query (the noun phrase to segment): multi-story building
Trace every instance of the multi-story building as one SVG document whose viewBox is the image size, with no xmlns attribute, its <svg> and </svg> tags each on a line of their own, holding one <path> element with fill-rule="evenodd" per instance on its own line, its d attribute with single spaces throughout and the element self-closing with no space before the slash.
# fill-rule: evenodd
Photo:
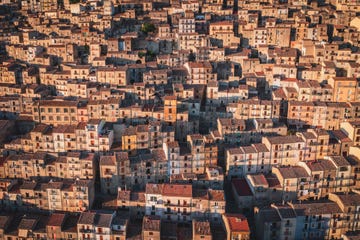
<svg viewBox="0 0 360 240">
<path fill-rule="evenodd" d="M 285 201 L 289 201 L 303 198 L 303 196 L 306 197 L 310 191 L 310 187 L 309 183 L 311 178 L 310 176 L 304 168 L 296 166 L 291 166 L 289 167 L 272 167 L 272 171 L 277 177 L 279 181 L 282 188 L 282 199 Z"/>
<path fill-rule="evenodd" d="M 264 137 L 261 142 L 269 149 L 270 153 L 271 165 L 296 165 L 300 161 L 304 160 L 305 148 L 305 142 L 300 137 L 294 136 L 274 136 L 270 137 Z"/>
<path fill-rule="evenodd" d="M 182 222 L 189 222 L 194 218 L 206 218 L 213 222 L 219 222 L 222 214 L 225 212 L 225 204 L 224 193 L 222 190 L 200 189 L 193 188 L 191 184 L 147 184 L 145 194 L 145 213 L 148 215 L 156 215 L 164 219 Z"/>
<path fill-rule="evenodd" d="M 333 97 L 333 101 L 340 102 L 349 102 L 358 101 L 359 99 L 359 91 L 358 82 L 356 78 L 338 77 L 334 77 L 330 79 L 329 78 L 328 82 L 333 89 L 334 94 Z"/>
<path fill-rule="evenodd" d="M 228 240 L 235 239 L 244 239 L 242 240 L 250 239 L 250 231 L 249 224 L 247 220 L 243 215 L 239 214 L 224 214 L 223 217 L 223 221 L 226 231 L 227 235 L 226 239 Z"/>
<path fill-rule="evenodd" d="M 184 65 L 186 69 L 187 69 L 189 74 L 189 78 L 187 82 L 191 84 L 204 84 L 206 85 L 209 81 L 213 81 L 217 80 L 217 74 L 213 72 L 213 68 L 210 62 L 189 62 Z"/>
<path fill-rule="evenodd" d="M 192 226 L 193 234 L 192 239 L 197 240 L 203 239 L 208 240 L 210 240 L 214 239 L 212 237 L 210 223 L 207 221 L 192 220 Z"/>
<path fill-rule="evenodd" d="M 161 220 L 159 216 L 155 216 L 149 215 L 151 216 L 144 216 L 142 224 L 142 228 L 141 239 L 143 240 L 160 239 L 161 225 Z"/>
<path fill-rule="evenodd" d="M 356 121 L 351 121 L 349 122 L 344 122 L 340 123 L 340 127 L 343 133 L 344 132 L 347 136 L 349 138 L 350 138 L 353 143 L 353 145 L 358 146 L 360 145 L 360 122 Z"/>
<path fill-rule="evenodd" d="M 130 172 L 130 163 L 128 155 L 126 152 L 116 152 L 109 156 L 104 155 L 100 157 L 99 163 L 100 177 L 101 191 L 104 193 L 113 194 L 117 194 L 119 187 L 125 187 L 129 180 L 127 179 Z"/>
<path fill-rule="evenodd" d="M 77 233 L 78 239 L 96 239 L 100 238 L 105 239 L 110 239 L 111 235 L 111 230 L 112 221 L 114 217 L 115 213 L 107 213 L 93 212 L 89 211 L 87 212 L 82 212 L 80 215 L 77 225 Z"/>
<path fill-rule="evenodd" d="M 253 119 L 264 118 L 270 118 L 276 120 L 280 119 L 280 103 L 279 101 L 275 101 L 257 100 L 250 99 L 248 100 L 242 100 L 237 103 L 238 104 L 228 106 L 227 109 L 229 112 L 233 113 L 234 118 L 240 119 L 244 119 L 245 120 L 255 118 Z"/>
<path fill-rule="evenodd" d="M 64 100 L 57 100 L 43 100 L 35 101 L 33 105 L 32 112 L 32 116 L 34 121 L 41 123 L 48 124 L 52 124 L 55 126 L 63 124 L 77 124 L 78 122 L 77 115 L 77 111 L 78 101 Z"/>
<path fill-rule="evenodd" d="M 277 163 L 271 161 L 271 157 L 269 149 L 264 144 L 260 143 L 261 144 L 253 144 L 250 146 L 245 146 L 237 148 L 231 148 L 226 150 L 226 173 L 229 178 L 234 177 L 243 177 L 248 174 L 261 173 L 265 173 L 270 172 L 273 165 L 277 165 Z"/>
<path fill-rule="evenodd" d="M 29 181 L 25 181 L 21 184 L 17 183 L 13 185 L 9 185 L 6 191 L 3 191 L 1 205 L 6 208 L 14 210 L 36 210 L 59 211 L 79 212 L 91 209 L 94 200 L 95 194 L 94 184 L 93 180 L 67 180 L 59 181 L 50 180 L 43 182 Z"/>
</svg>

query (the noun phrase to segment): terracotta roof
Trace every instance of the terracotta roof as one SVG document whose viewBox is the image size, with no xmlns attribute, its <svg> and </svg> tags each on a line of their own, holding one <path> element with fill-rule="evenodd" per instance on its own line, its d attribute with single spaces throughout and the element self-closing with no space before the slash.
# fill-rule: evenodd
<svg viewBox="0 0 360 240">
<path fill-rule="evenodd" d="M 225 214 L 225 218 L 226 218 L 229 224 L 230 231 L 233 232 L 250 232 L 250 230 L 248 222 L 246 217 L 241 214 Z"/>
<path fill-rule="evenodd" d="M 145 193 L 148 194 L 156 194 L 160 195 L 162 194 L 163 186 L 162 184 L 156 184 L 148 183 L 147 185 L 146 183 L 146 188 Z"/>
<path fill-rule="evenodd" d="M 337 203 L 328 201 L 330 202 L 313 202 L 297 204 L 293 204 L 293 207 L 295 211 L 297 216 L 303 216 L 310 215 L 310 216 L 314 215 L 329 214 L 342 213 L 342 212 Z"/>
<path fill-rule="evenodd" d="M 334 193 L 341 201 L 345 206 L 359 206 L 360 202 L 360 194 L 352 193 L 346 194 L 338 193 Z"/>
<path fill-rule="evenodd" d="M 192 197 L 192 185 L 190 184 L 164 184 L 163 191 L 163 195 L 166 196 L 171 196 L 188 197 Z"/>
<path fill-rule="evenodd" d="M 232 185 L 235 189 L 236 192 L 238 196 L 253 196 L 253 194 L 246 180 L 244 179 L 233 179 L 232 181 Z"/>
<path fill-rule="evenodd" d="M 279 167 L 277 168 L 280 173 L 284 179 L 295 178 L 305 178 L 310 176 L 303 167 L 297 166 L 292 166 L 288 167 Z"/>
<path fill-rule="evenodd" d="M 65 218 L 66 215 L 62 213 L 54 213 L 50 215 L 50 218 L 47 224 L 49 226 L 62 226 L 64 222 Z"/>
<path fill-rule="evenodd" d="M 95 219 L 96 213 L 94 212 L 82 212 L 78 221 L 78 224 L 93 225 L 94 225 L 95 221 Z"/>
<path fill-rule="evenodd" d="M 196 235 L 211 235 L 210 223 L 207 221 L 201 221 L 193 220 L 193 230 Z"/>
<path fill-rule="evenodd" d="M 152 216 L 144 216 L 143 220 L 142 229 L 144 231 L 160 231 L 160 227 L 161 221 L 160 216 L 155 216 L 156 215 Z"/>
</svg>

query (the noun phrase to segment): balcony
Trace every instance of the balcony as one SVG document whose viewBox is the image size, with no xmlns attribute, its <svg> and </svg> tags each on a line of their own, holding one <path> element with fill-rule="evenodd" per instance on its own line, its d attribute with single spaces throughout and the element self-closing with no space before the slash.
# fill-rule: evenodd
<svg viewBox="0 0 360 240">
<path fill-rule="evenodd" d="M 191 214 L 191 212 L 180 212 L 181 215 L 186 216 L 190 216 Z"/>
<path fill-rule="evenodd" d="M 22 199 L 30 200 L 39 198 L 35 196 L 23 196 Z"/>
<path fill-rule="evenodd" d="M 116 173 L 113 171 L 106 171 L 105 170 L 104 175 L 113 175 Z"/>
<path fill-rule="evenodd" d="M 270 225 L 270 229 L 271 231 L 276 230 L 278 229 L 276 225 Z"/>
<path fill-rule="evenodd" d="M 163 205 L 170 207 L 191 207 L 194 205 L 190 204 L 176 204 L 170 203 L 166 203 Z"/>
</svg>

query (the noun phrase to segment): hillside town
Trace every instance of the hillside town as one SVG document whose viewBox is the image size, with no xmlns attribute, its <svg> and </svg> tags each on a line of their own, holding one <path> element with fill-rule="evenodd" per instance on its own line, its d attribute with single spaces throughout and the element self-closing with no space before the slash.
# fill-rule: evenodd
<svg viewBox="0 0 360 240">
<path fill-rule="evenodd" d="M 360 0 L 90 0 L 0 0 L 0 239 L 9 240 L 73 239 L 88 240 L 292 240 L 322 239 L 360 240 Z"/>
</svg>

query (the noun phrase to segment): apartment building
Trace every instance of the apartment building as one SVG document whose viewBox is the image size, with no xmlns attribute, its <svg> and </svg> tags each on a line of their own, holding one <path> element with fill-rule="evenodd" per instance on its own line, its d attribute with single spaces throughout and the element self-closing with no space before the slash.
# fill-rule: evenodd
<svg viewBox="0 0 360 240">
<path fill-rule="evenodd" d="M 346 231 L 353 231 L 357 230 L 355 217 L 356 217 L 356 199 L 358 199 L 359 195 L 355 193 L 345 194 L 331 194 L 329 196 L 329 200 L 321 201 L 309 201 L 305 203 L 291 203 L 284 205 L 271 205 L 271 207 L 261 208 L 263 209 L 256 208 L 255 211 L 256 225 L 259 230 L 257 233 L 257 238 L 262 239 L 272 239 L 279 238 L 284 239 L 290 236 L 294 239 L 321 238 L 328 239 L 340 238 Z"/>
<path fill-rule="evenodd" d="M 253 144 L 250 146 L 244 146 L 237 148 L 231 148 L 226 150 L 226 173 L 229 178 L 234 177 L 243 177 L 247 175 L 247 174 L 264 173 L 270 172 L 272 165 L 270 151 L 264 144 L 260 143 L 258 144 Z"/>
<path fill-rule="evenodd" d="M 343 234 L 347 231 L 358 231 L 359 229 L 359 193 L 357 192 L 353 192 L 348 194 L 336 193 L 330 193 L 329 196 L 329 200 L 336 202 L 344 214 L 343 218 L 345 220 L 342 226 L 345 228 L 333 229 L 339 234 Z"/>
<path fill-rule="evenodd" d="M 54 126 L 68 124 L 78 124 L 77 114 L 77 110 L 78 102 L 69 100 L 53 100 L 41 100 L 33 102 L 32 115 L 32 119 L 36 122 L 47 124 L 53 124 Z"/>
<path fill-rule="evenodd" d="M 196 33 L 179 33 L 177 36 L 179 49 L 184 50 L 195 52 L 197 52 L 198 49 L 202 47 L 207 47 L 209 46 L 209 42 L 205 34 L 201 34 L 194 32 Z"/>
<path fill-rule="evenodd" d="M 217 118 L 218 126 L 218 130 L 225 143 L 245 145 L 248 145 L 253 143 L 257 143 L 261 142 L 262 137 L 267 136 L 281 135 L 284 136 L 287 134 L 287 128 L 284 124 L 280 123 L 276 120 L 270 119 L 253 119 L 245 121 L 241 119 Z"/>
<path fill-rule="evenodd" d="M 128 67 L 98 67 L 96 71 L 96 80 L 101 83 L 106 83 L 115 86 L 125 86 L 129 83 L 130 79 L 129 78 Z"/>
<path fill-rule="evenodd" d="M 168 163 L 165 156 L 163 149 L 155 149 L 150 152 L 146 150 L 141 152 L 134 156 L 130 156 L 130 174 L 128 174 L 129 182 L 129 186 L 135 185 L 142 189 L 144 189 L 147 183 L 151 183 L 156 182 L 158 183 L 167 182 L 169 177 L 167 174 L 168 172 Z"/>
<path fill-rule="evenodd" d="M 115 97 L 110 99 L 102 100 L 89 100 L 86 106 L 85 114 L 87 110 L 87 115 L 89 119 L 103 119 L 110 122 L 115 122 L 119 119 L 120 115 L 120 102 L 122 101 L 117 98 Z M 79 115 L 85 115 L 80 113 Z M 79 108 L 78 112 L 81 111 Z"/>
<path fill-rule="evenodd" d="M 299 128 L 305 128 L 311 126 L 321 127 L 328 130 L 335 130 L 339 129 L 341 122 L 346 121 L 351 117 L 350 108 L 351 110 L 350 104 L 343 102 L 338 103 L 332 102 L 313 102 L 293 101 L 289 101 L 287 108 L 287 121 L 289 125 Z"/>
<path fill-rule="evenodd" d="M 236 104 L 236 108 L 234 108 L 234 111 L 231 110 L 232 106 L 226 107 L 228 108 L 230 112 L 234 112 L 234 118 L 248 120 L 246 119 L 259 118 L 266 118 L 279 119 L 280 111 L 280 103 L 279 101 L 275 101 L 257 100 L 250 99 L 248 100 L 241 100 Z"/>
<path fill-rule="evenodd" d="M 111 155 L 107 156 L 105 155 L 100 157 L 99 163 L 100 177 L 101 193 L 116 194 L 118 193 L 118 187 L 125 187 L 129 180 L 127 179 L 130 172 L 130 161 L 127 152 L 116 152 Z"/>
<path fill-rule="evenodd" d="M 232 21 L 222 21 L 218 22 L 211 22 L 209 25 L 209 35 L 211 36 L 210 40 L 220 47 L 236 49 L 239 46 L 240 42 L 240 38 L 236 36 L 235 37 L 234 29 L 234 25 Z"/>
<path fill-rule="evenodd" d="M 4 177 L 11 178 L 20 178 L 29 180 L 36 177 L 55 177 L 65 179 L 93 179 L 94 177 L 96 167 L 95 165 L 96 157 L 94 153 L 78 152 L 69 152 L 60 156 L 48 154 L 43 152 L 39 152 L 35 153 L 13 154 L 4 159 L 3 170 Z"/>
<path fill-rule="evenodd" d="M 340 102 L 347 102 L 358 101 L 358 90 L 359 92 L 358 82 L 356 78 L 338 77 L 334 77 L 330 79 L 329 78 L 328 82 L 330 86 L 332 86 L 334 93 L 333 97 L 333 101 Z"/>
<path fill-rule="evenodd" d="M 143 240 L 160 239 L 161 225 L 161 220 L 159 216 L 155 216 L 149 215 L 151 216 L 144 216 L 142 224 L 142 228 L 141 239 Z"/>
<path fill-rule="evenodd" d="M 250 239 L 250 231 L 249 224 L 247 220 L 243 215 L 239 214 L 224 214 L 223 217 L 223 221 L 226 231 L 227 235 L 226 239 L 228 240 L 236 238 L 245 240 Z"/>
<path fill-rule="evenodd" d="M 174 142 L 163 143 L 163 147 L 164 153 L 168 162 L 169 162 L 169 170 L 168 174 L 170 175 L 182 173 L 184 171 L 182 168 L 182 164 L 183 164 L 180 160 L 180 146 L 178 142 L 179 141 L 172 141 Z"/>
<path fill-rule="evenodd" d="M 193 234 L 192 239 L 197 240 L 203 239 L 208 240 L 212 240 L 212 237 L 210 223 L 207 221 L 192 220 L 192 226 Z"/>
<path fill-rule="evenodd" d="M 289 167 L 273 167 L 272 171 L 278 179 L 282 188 L 282 199 L 286 201 L 296 200 L 297 199 L 301 199 L 302 197 L 307 195 L 310 190 L 309 188 L 310 176 L 302 167 L 294 166 Z"/>
<path fill-rule="evenodd" d="M 329 144 L 330 142 L 330 134 L 326 131 L 322 129 L 308 129 L 306 133 L 302 133 L 302 137 L 306 143 L 306 147 L 308 151 L 305 152 L 305 157 L 304 155 L 305 160 L 322 159 L 327 155 L 331 155 L 330 150 Z"/>
<path fill-rule="evenodd" d="M 205 166 L 218 163 L 217 162 L 217 151 L 218 153 L 217 147 L 214 143 L 210 142 L 207 142 L 205 138 L 201 135 L 197 134 L 192 134 L 194 135 L 188 135 L 187 138 L 187 143 L 192 155 L 192 172 L 195 173 L 204 173 L 205 171 Z"/>
<path fill-rule="evenodd" d="M 351 121 L 349 122 L 344 122 L 340 123 L 340 125 L 341 131 L 345 133 L 348 138 L 352 141 L 354 146 L 359 146 L 360 144 L 360 122 L 356 121 Z"/>
<path fill-rule="evenodd" d="M 141 124 L 134 127 L 131 126 L 124 131 L 121 138 L 121 144 L 122 150 L 128 151 L 131 154 L 135 154 L 137 150 L 146 149 L 151 148 L 149 149 L 161 147 L 163 143 L 172 142 L 175 140 L 174 132 L 174 128 L 170 126 L 163 125 L 159 122 L 153 122 L 149 124 Z"/>
<path fill-rule="evenodd" d="M 174 96 L 165 96 L 164 99 L 164 117 L 163 119 L 167 122 L 173 123 L 176 122 L 177 118 L 177 98 Z"/>
<path fill-rule="evenodd" d="M 209 81 L 213 81 L 217 80 L 217 74 L 213 72 L 213 68 L 210 62 L 204 61 L 206 62 L 189 62 L 184 65 L 184 66 L 187 70 L 189 74 L 189 78 L 187 82 L 191 84 L 204 84 L 206 85 Z"/>
<path fill-rule="evenodd" d="M 185 33 L 195 33 L 195 18 L 188 17 L 184 17 L 179 19 L 179 31 L 178 31 L 180 34 Z"/>
<path fill-rule="evenodd" d="M 91 208 L 94 200 L 95 195 L 94 182 L 91 180 L 72 180 L 56 181 L 51 179 L 42 182 L 32 181 L 25 181 L 22 183 L 18 182 L 12 185 L 8 185 L 7 189 L 3 190 L 1 205 L 5 208 L 12 210 L 36 210 L 59 211 L 80 212 Z"/>
<path fill-rule="evenodd" d="M 145 192 L 145 205 L 146 209 L 145 211 L 147 215 L 154 215 L 159 216 L 163 219 L 181 222 L 191 222 L 193 218 L 204 217 L 213 222 L 219 222 L 223 213 L 225 212 L 225 202 L 223 190 L 212 190 L 210 189 L 206 190 L 193 188 L 191 184 L 166 184 L 147 184 Z"/>
<path fill-rule="evenodd" d="M 282 187 L 278 178 L 274 174 L 268 173 L 265 174 L 261 173 L 256 174 L 249 174 L 245 176 L 245 180 L 251 192 L 253 197 L 253 201 L 255 201 L 257 206 L 266 206 L 272 203 L 277 202 L 277 203 L 281 202 L 282 196 Z"/>
<path fill-rule="evenodd" d="M 110 150 L 114 140 L 114 131 L 109 126 L 105 124 L 105 121 L 98 119 L 89 119 L 88 124 L 84 123 L 80 123 L 73 125 L 58 125 L 54 127 L 52 125 L 38 124 L 32 129 L 30 133 L 14 140 L 7 144 L 6 145 L 6 149 L 11 150 L 22 150 L 28 152 L 44 151 L 53 152 L 58 152 L 73 151 L 77 150 L 82 151 L 106 151 Z"/>
<path fill-rule="evenodd" d="M 305 151 L 305 142 L 300 138 L 296 136 L 288 136 L 279 136 L 263 137 L 262 142 L 270 151 L 271 165 L 296 165 L 298 162 L 303 160 Z"/>
<path fill-rule="evenodd" d="M 80 215 L 77 225 L 77 233 L 78 239 L 98 239 L 96 238 L 110 239 L 111 237 L 111 230 L 112 221 L 114 217 L 114 213 L 87 212 L 82 212 Z"/>
</svg>

